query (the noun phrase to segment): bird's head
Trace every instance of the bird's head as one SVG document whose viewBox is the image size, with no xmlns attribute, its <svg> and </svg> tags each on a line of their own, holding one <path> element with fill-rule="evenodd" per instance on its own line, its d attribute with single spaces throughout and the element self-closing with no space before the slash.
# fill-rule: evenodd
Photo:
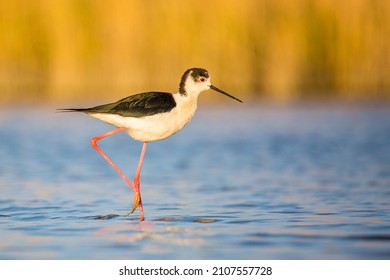
<svg viewBox="0 0 390 280">
<path fill-rule="evenodd" d="M 211 84 L 211 79 L 208 71 L 204 69 L 200 68 L 191 68 L 186 71 L 183 75 L 181 80 L 179 89 L 179 93 L 185 95 L 189 94 L 190 95 L 198 95 L 202 92 L 206 90 L 211 89 L 216 91 L 238 101 L 242 103 L 243 102 L 239 99 L 219 89 Z"/>
</svg>

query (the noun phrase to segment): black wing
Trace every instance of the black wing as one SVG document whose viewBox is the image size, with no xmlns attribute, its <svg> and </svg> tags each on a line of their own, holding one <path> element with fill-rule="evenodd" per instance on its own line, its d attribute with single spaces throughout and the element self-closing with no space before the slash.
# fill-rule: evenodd
<svg viewBox="0 0 390 280">
<path fill-rule="evenodd" d="M 84 109 L 67 109 L 73 111 L 80 111 L 86 113 L 99 113 L 116 114 L 125 117 L 133 117 L 137 118 L 171 111 L 176 105 L 176 103 L 171 93 L 157 92 L 146 92 L 127 97 L 120 100 L 114 103 L 105 104 L 90 108 Z"/>
</svg>

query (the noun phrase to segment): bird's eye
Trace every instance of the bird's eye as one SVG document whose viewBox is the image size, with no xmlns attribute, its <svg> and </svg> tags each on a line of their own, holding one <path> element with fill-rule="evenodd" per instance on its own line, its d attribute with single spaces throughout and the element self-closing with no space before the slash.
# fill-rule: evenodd
<svg viewBox="0 0 390 280">
<path fill-rule="evenodd" d="M 202 82 L 204 82 L 206 79 L 203 77 L 202 76 L 199 80 Z"/>
</svg>

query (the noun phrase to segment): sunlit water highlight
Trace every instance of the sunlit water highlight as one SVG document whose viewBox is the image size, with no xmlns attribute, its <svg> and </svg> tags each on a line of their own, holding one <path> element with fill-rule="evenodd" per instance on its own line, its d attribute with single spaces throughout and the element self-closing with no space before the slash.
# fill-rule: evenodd
<svg viewBox="0 0 390 280">
<path fill-rule="evenodd" d="M 79 114 L 56 114 L 53 109 L 2 109 L 0 113 L 0 259 L 390 259 L 390 110 L 385 108 L 343 106 L 282 108 L 244 107 L 203 108 L 183 131 L 167 140 L 149 144 L 141 180 L 146 221 L 140 223 L 138 211 L 128 217 L 124 216 L 131 207 L 133 197 L 131 191 L 116 173 L 89 145 L 89 138 L 110 130 L 111 126 Z M 123 133 L 100 141 L 102 147 L 127 175 L 134 174 L 142 144 L 134 141 Z"/>
</svg>

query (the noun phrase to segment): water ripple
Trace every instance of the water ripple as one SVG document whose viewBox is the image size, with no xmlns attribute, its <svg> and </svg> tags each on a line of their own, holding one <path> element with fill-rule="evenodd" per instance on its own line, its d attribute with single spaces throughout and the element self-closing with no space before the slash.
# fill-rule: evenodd
<svg viewBox="0 0 390 280">
<path fill-rule="evenodd" d="M 0 259 L 249 259 L 390 259 L 390 192 L 388 187 L 390 183 L 390 110 L 367 108 L 272 108 L 246 108 L 242 110 L 206 109 L 200 112 L 189 128 L 165 141 L 149 145 L 142 175 L 142 190 L 146 221 L 140 222 L 138 209 L 131 216 L 125 216 L 131 206 L 133 194 L 129 188 L 89 145 L 89 138 L 104 132 L 104 125 L 87 118 L 77 117 L 77 122 L 69 122 L 69 116 L 49 114 L 39 110 L 5 110 L 0 121 L 0 157 L 5 164 L 0 165 Z M 126 174 L 132 175 L 136 169 L 141 145 L 124 134 L 118 134 L 101 142 L 102 148 Z"/>
</svg>

